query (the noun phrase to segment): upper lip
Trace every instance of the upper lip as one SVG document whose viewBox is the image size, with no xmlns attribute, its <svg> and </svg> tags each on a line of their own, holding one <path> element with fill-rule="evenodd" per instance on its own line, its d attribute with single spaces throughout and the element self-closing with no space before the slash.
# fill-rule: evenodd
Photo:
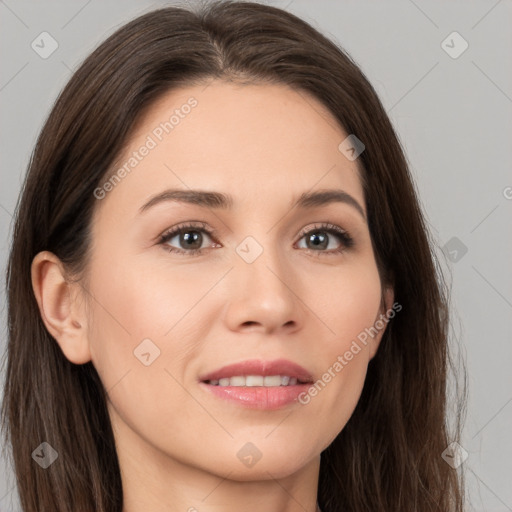
<svg viewBox="0 0 512 512">
<path fill-rule="evenodd" d="M 272 376 L 277 375 L 294 377 L 303 382 L 312 382 L 312 376 L 305 368 L 291 361 L 284 359 L 272 360 L 274 361 L 254 360 L 248 360 L 228 365 L 201 376 L 199 379 L 200 381 L 217 380 L 224 378 L 229 378 L 235 376 L 246 376 L 251 375 Z"/>
</svg>

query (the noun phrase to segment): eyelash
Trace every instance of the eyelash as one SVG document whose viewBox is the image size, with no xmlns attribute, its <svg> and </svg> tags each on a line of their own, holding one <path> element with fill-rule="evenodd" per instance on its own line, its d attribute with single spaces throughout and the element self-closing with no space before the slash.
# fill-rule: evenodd
<svg viewBox="0 0 512 512">
<path fill-rule="evenodd" d="M 304 250 L 319 256 L 330 256 L 339 254 L 350 248 L 354 245 L 354 240 L 348 232 L 331 223 L 320 223 L 311 228 L 304 230 L 300 233 L 299 240 L 301 240 L 304 236 L 318 232 L 322 232 L 338 236 L 341 243 L 341 247 L 337 249 L 328 251 L 319 251 L 308 249 Z M 208 229 L 205 223 L 189 223 L 172 228 L 159 236 L 158 244 L 162 245 L 168 252 L 181 254 L 194 255 L 202 253 L 207 248 L 186 250 L 181 249 L 167 245 L 167 242 L 177 235 L 190 231 L 203 232 L 207 234 L 210 238 L 214 239 L 215 231 Z"/>
</svg>

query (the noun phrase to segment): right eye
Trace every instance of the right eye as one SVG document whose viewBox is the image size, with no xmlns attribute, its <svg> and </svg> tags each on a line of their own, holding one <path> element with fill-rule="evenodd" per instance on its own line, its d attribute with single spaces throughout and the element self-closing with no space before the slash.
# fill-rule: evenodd
<svg viewBox="0 0 512 512">
<path fill-rule="evenodd" d="M 190 224 L 176 226 L 162 234 L 159 240 L 159 244 L 163 245 L 165 250 L 181 254 L 198 254 L 204 251 L 205 248 L 218 246 L 220 245 L 215 242 L 205 246 L 205 238 L 212 240 L 213 231 L 208 229 L 205 224 L 198 225 Z"/>
</svg>

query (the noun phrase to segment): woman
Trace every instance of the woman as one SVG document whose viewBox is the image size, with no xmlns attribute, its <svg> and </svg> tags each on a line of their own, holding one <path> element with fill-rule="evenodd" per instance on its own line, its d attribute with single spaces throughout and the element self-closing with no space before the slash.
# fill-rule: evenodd
<svg viewBox="0 0 512 512">
<path fill-rule="evenodd" d="M 148 13 L 122 27 L 89 56 L 61 93 L 40 135 L 19 203 L 7 275 L 9 340 L 2 416 L 6 439 L 11 445 L 23 511 L 257 511 L 462 511 L 463 489 L 460 475 L 440 456 L 461 430 L 447 432 L 445 387 L 450 359 L 447 349 L 447 298 L 402 149 L 376 93 L 352 59 L 302 20 L 280 9 L 253 3 L 212 3 L 197 12 L 171 7 Z"/>
</svg>

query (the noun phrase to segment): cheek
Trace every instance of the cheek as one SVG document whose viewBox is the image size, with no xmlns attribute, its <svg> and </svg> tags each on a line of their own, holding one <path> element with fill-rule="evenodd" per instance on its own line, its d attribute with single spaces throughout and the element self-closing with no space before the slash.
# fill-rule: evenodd
<svg viewBox="0 0 512 512">
<path fill-rule="evenodd" d="M 92 269 L 90 287 L 93 295 L 91 313 L 91 329 L 89 336 L 93 356 L 92 361 L 110 398 L 109 404 L 116 413 L 113 422 L 118 417 L 147 439 L 160 436 L 165 439 L 172 424 L 174 431 L 179 431 L 179 425 L 189 425 L 202 412 L 200 408 L 191 407 L 190 397 L 179 383 L 183 381 L 184 367 L 181 362 L 186 359 L 191 350 L 197 350 L 196 343 L 203 338 L 197 335 L 197 315 L 193 326 L 187 314 L 212 285 L 203 281 L 201 290 L 191 285 L 190 276 L 178 271 L 171 272 L 145 265 L 137 266 L 136 258 L 125 263 L 112 256 L 112 261 Z"/>
<path fill-rule="evenodd" d="M 196 276 L 191 273 L 179 269 L 159 268 L 154 265 L 148 267 L 147 263 L 138 265 L 137 257 L 123 263 L 118 258 L 115 264 L 104 264 L 94 270 L 91 285 L 94 295 L 93 303 L 95 332 L 93 339 L 105 341 L 117 350 L 135 348 L 143 339 L 150 338 L 158 344 L 168 341 L 173 330 L 181 327 L 181 322 L 193 309 L 195 305 L 211 286 L 208 276 Z"/>
<path fill-rule="evenodd" d="M 173 406 L 168 405 L 166 411 L 178 407 L 186 411 L 186 394 L 177 381 L 183 382 L 187 367 L 183 362 L 197 356 L 204 342 L 208 337 L 208 331 L 216 320 L 215 308 L 208 306 L 208 300 L 201 301 L 218 279 L 216 274 L 201 275 L 189 269 L 160 264 L 149 265 L 135 258 L 123 260 L 113 256 L 103 259 L 107 263 L 92 268 L 90 288 L 93 295 L 89 338 L 91 343 L 92 361 L 107 391 L 115 386 L 116 408 L 122 409 L 134 407 L 132 414 L 141 414 L 141 403 L 146 404 L 148 416 L 155 412 L 162 419 L 162 404 L 169 403 L 169 397 L 173 397 Z M 126 418 L 132 417 L 127 411 Z"/>
<path fill-rule="evenodd" d="M 327 438 L 321 439 L 328 445 L 336 436 L 350 418 L 356 406 L 363 388 L 370 356 L 371 343 L 377 343 L 383 332 L 372 330 L 379 316 L 381 297 L 381 288 L 379 275 L 375 264 L 362 264 L 357 266 L 342 268 L 327 279 L 317 276 L 313 281 L 323 286 L 309 289 L 307 293 L 311 304 L 316 305 L 315 313 L 323 321 L 325 336 L 319 336 L 321 350 L 315 349 L 319 362 L 317 380 L 299 400 L 306 408 L 310 408 L 311 416 L 332 418 L 323 426 L 329 429 Z"/>
<path fill-rule="evenodd" d="M 342 265 L 337 269 L 330 268 L 320 270 L 313 274 L 309 272 L 303 288 L 304 301 L 308 304 L 318 320 L 318 325 L 323 328 L 321 338 L 326 340 L 327 345 L 336 351 L 347 350 L 351 341 L 367 328 L 373 326 L 379 314 L 381 299 L 381 286 L 379 274 L 374 261 L 370 258 L 361 259 L 353 264 Z"/>
</svg>

